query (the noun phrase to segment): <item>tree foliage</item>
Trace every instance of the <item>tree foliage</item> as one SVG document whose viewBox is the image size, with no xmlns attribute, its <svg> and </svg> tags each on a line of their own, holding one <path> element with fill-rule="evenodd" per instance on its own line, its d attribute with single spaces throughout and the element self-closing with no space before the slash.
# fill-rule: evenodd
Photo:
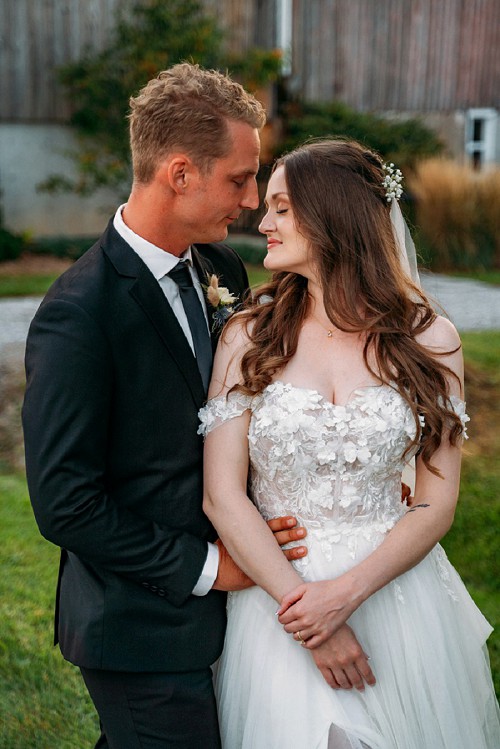
<svg viewBox="0 0 500 749">
<path fill-rule="evenodd" d="M 388 161 L 393 161 L 402 170 L 412 170 L 419 159 L 437 155 L 443 150 L 443 145 L 435 133 L 416 118 L 396 121 L 370 113 L 359 112 L 338 101 L 322 104 L 290 102 L 283 105 L 283 114 L 285 126 L 284 141 L 281 145 L 281 149 L 290 150 L 308 139 L 316 137 L 341 136 L 352 138 L 377 151 Z"/>
<path fill-rule="evenodd" d="M 160 71 L 180 61 L 190 61 L 208 68 L 227 69 L 251 89 L 277 77 L 280 66 L 279 56 L 274 52 L 255 50 L 244 56 L 229 56 L 224 52 L 223 35 L 214 18 L 208 14 L 199 0 L 150 0 L 136 3 L 128 12 L 122 12 L 107 48 L 98 53 L 89 53 L 81 59 L 62 68 L 60 74 L 73 110 L 71 122 L 79 138 L 79 151 L 73 155 L 77 163 L 79 177 L 75 182 L 57 175 L 49 178 L 41 187 L 48 190 L 71 190 L 88 195 L 103 185 L 123 189 L 129 184 L 131 175 L 128 140 L 127 115 L 129 97 L 138 92 L 143 85 Z"/>
</svg>

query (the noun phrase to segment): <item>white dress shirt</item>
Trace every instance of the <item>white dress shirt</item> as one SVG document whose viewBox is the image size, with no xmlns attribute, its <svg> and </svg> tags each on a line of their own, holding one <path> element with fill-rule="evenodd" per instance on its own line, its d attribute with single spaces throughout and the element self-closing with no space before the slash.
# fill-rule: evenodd
<svg viewBox="0 0 500 749">
<path fill-rule="evenodd" d="M 118 208 L 113 221 L 114 227 L 119 234 L 142 260 L 158 282 L 179 323 L 194 354 L 194 346 L 186 314 L 181 299 L 178 286 L 167 274 L 175 267 L 181 258 L 186 260 L 206 318 L 206 311 L 201 284 L 193 267 L 191 249 L 190 247 L 183 253 L 180 258 L 160 248 L 133 232 L 123 221 L 122 212 L 125 204 Z M 201 596 L 206 595 L 212 587 L 217 575 L 219 560 L 219 552 L 216 544 L 208 543 L 208 554 L 201 574 L 193 590 L 193 595 Z"/>
</svg>

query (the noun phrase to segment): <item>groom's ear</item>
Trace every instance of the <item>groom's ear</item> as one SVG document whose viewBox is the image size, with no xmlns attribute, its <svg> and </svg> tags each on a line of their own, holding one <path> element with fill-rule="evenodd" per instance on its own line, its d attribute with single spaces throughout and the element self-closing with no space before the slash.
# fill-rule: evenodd
<svg viewBox="0 0 500 749">
<path fill-rule="evenodd" d="M 157 178 L 177 194 L 182 195 L 193 183 L 199 179 L 199 170 L 187 155 L 181 153 L 172 155 L 161 164 L 157 172 Z"/>
</svg>

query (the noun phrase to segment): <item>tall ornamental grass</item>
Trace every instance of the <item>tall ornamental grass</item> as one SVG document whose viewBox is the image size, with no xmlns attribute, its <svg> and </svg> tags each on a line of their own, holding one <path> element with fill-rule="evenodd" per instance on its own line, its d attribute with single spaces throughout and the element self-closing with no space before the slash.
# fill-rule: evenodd
<svg viewBox="0 0 500 749">
<path fill-rule="evenodd" d="M 436 270 L 488 270 L 500 268 L 500 169 L 478 172 L 470 168 L 445 159 L 433 158 L 419 163 L 407 181 L 408 187 L 415 199 L 415 222 L 419 237 L 419 247 L 424 257 L 424 263 Z"/>
</svg>

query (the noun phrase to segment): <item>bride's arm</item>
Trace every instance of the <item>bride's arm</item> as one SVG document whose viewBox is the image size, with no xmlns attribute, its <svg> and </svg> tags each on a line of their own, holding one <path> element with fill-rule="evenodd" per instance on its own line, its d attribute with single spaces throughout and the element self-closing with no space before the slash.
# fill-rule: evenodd
<svg viewBox="0 0 500 749">
<path fill-rule="evenodd" d="M 249 411 L 225 422 L 206 435 L 204 454 L 204 494 L 203 509 L 218 532 L 221 540 L 232 558 L 245 573 L 279 602 L 285 594 L 301 582 L 301 578 L 287 561 L 275 540 L 272 532 L 247 495 Z M 217 350 L 209 393 L 209 398 L 227 394 L 230 387 L 240 379 L 240 360 L 248 341 L 244 329 L 235 322 L 222 337 Z"/>
<path fill-rule="evenodd" d="M 247 495 L 249 413 L 247 412 L 220 425 L 206 436 L 204 456 L 204 510 L 214 525 L 231 556 L 249 576 L 279 602 L 287 592 L 301 583 L 301 578 L 287 561 L 277 545 L 272 532 Z M 351 628 L 344 623 L 334 634 L 312 653 L 316 665 L 331 688 L 356 688 L 363 691 L 365 684 L 374 685 L 375 679 L 366 655 Z M 223 396 L 240 377 L 239 363 L 248 340 L 243 331 L 233 326 L 220 342 L 215 359 L 209 397 Z"/>
<path fill-rule="evenodd" d="M 415 495 L 411 507 L 389 533 L 383 543 L 363 561 L 337 579 L 318 583 L 303 584 L 283 598 L 279 619 L 288 633 L 300 631 L 308 646 L 314 648 L 332 635 L 367 598 L 393 580 L 419 563 L 449 530 L 452 524 L 458 497 L 461 455 L 460 446 L 452 446 L 444 435 L 441 445 L 431 458 L 431 463 L 440 471 L 442 479 L 430 472 L 421 459 L 417 459 Z M 450 395 L 463 396 L 463 362 L 458 335 L 452 325 L 442 318 L 438 318 L 421 341 L 431 349 L 450 352 L 458 348 L 456 352 L 439 358 L 457 375 L 449 379 Z"/>
</svg>

